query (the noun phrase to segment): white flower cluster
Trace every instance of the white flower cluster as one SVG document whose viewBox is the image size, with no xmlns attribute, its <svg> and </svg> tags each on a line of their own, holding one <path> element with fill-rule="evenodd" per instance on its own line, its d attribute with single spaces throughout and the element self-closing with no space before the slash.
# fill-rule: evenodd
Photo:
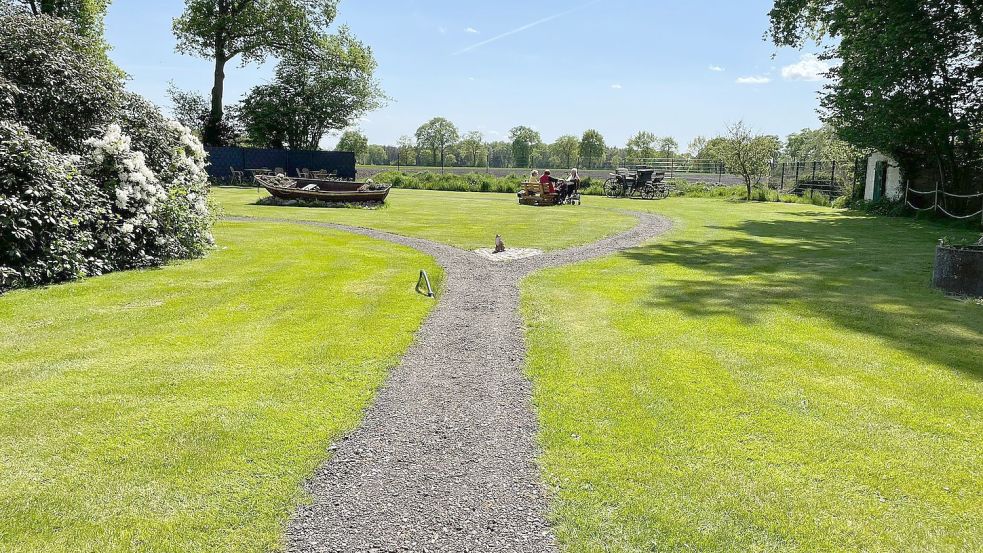
<svg viewBox="0 0 983 553">
<path fill-rule="evenodd" d="M 208 174 L 206 168 L 206 153 L 202 144 L 194 135 L 190 129 L 176 121 L 169 119 L 168 124 L 169 129 L 176 134 L 182 147 L 175 154 L 170 173 L 170 184 L 183 190 L 187 190 L 186 199 L 191 210 L 198 215 L 208 216 L 207 195 Z"/>
<path fill-rule="evenodd" d="M 109 126 L 104 136 L 91 138 L 85 142 L 91 149 L 91 158 L 96 167 L 102 168 L 111 163 L 116 173 L 114 196 L 116 210 L 123 217 L 119 229 L 125 234 L 132 234 L 135 229 L 143 227 L 156 228 L 156 220 L 152 217 L 159 202 L 164 201 L 167 197 L 167 191 L 147 164 L 143 152 L 131 150 L 131 138 L 124 134 L 119 125 L 114 124 Z"/>
</svg>

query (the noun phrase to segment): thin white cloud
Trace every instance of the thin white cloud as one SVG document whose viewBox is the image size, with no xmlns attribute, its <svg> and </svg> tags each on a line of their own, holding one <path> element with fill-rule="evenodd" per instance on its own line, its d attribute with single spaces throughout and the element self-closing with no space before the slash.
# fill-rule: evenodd
<svg viewBox="0 0 983 553">
<path fill-rule="evenodd" d="M 826 62 L 818 58 L 815 54 L 806 53 L 801 55 L 799 62 L 783 67 L 781 71 L 782 77 L 788 80 L 813 81 L 820 81 L 824 79 L 826 74 L 830 69 L 830 65 Z"/>
<path fill-rule="evenodd" d="M 479 31 L 472 27 L 467 27 L 465 31 L 470 34 L 479 34 Z"/>
<path fill-rule="evenodd" d="M 771 82 L 771 78 L 766 76 L 747 76 L 743 77 L 739 77 L 736 81 L 737 84 L 748 85 L 756 85 L 767 84 Z"/>
<path fill-rule="evenodd" d="M 440 27 L 438 27 L 438 32 L 441 34 L 446 34 L 447 32 L 447 28 L 442 26 Z"/>
<path fill-rule="evenodd" d="M 710 65 L 708 68 L 709 71 L 716 72 L 724 72 L 725 70 L 724 68 L 718 65 Z"/>
<path fill-rule="evenodd" d="M 612 89 L 619 90 L 623 88 L 621 84 L 619 84 L 615 83 L 617 84 L 612 84 L 611 87 Z"/>
<path fill-rule="evenodd" d="M 602 0 L 593 0 L 585 4 L 562 12 L 560 12 L 521 26 L 488 39 L 469 46 L 454 53 L 454 55 L 458 55 L 466 53 L 500 40 L 554 20 L 599 3 Z"/>
</svg>

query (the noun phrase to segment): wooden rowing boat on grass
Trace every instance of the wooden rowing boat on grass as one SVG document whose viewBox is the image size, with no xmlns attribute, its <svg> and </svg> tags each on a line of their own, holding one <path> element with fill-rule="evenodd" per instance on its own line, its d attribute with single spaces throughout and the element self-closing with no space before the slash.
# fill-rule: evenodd
<svg viewBox="0 0 983 553">
<path fill-rule="evenodd" d="M 334 203 L 373 203 L 385 201 L 391 189 L 391 185 L 386 185 L 363 182 L 326 179 L 315 179 L 293 178 L 281 175 L 271 176 L 256 176 L 257 182 L 276 198 L 283 200 Z"/>
</svg>

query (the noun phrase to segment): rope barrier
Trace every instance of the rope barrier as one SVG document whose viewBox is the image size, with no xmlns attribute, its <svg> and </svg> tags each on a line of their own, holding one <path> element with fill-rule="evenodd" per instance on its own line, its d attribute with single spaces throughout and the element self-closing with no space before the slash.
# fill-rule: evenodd
<svg viewBox="0 0 983 553">
<path fill-rule="evenodd" d="M 916 211 L 927 211 L 934 210 L 936 206 L 934 206 L 927 208 L 919 208 L 913 205 L 909 202 L 906 202 L 907 206 L 912 209 Z"/>
<path fill-rule="evenodd" d="M 977 217 L 983 214 L 983 209 L 973 214 L 965 216 L 959 216 L 951 214 L 942 207 L 938 205 L 938 209 L 943 213 L 952 218 L 957 219 L 968 219 Z"/>
<path fill-rule="evenodd" d="M 939 200 L 939 196 L 963 199 L 968 199 L 983 198 L 983 193 L 970 194 L 966 195 L 953 194 L 937 189 L 933 191 L 920 191 L 911 189 L 910 186 L 905 186 L 905 192 L 904 203 L 911 209 L 917 212 L 933 211 L 940 212 L 951 218 L 959 220 L 966 220 L 979 217 L 983 214 L 983 208 L 973 214 L 962 216 L 955 215 L 947 211 Z M 908 200 L 908 196 L 913 193 L 923 196 L 934 196 L 932 206 L 925 208 L 919 208 L 914 205 Z"/>
<path fill-rule="evenodd" d="M 979 193 L 970 195 L 960 195 L 948 193 L 946 192 L 942 192 L 942 194 L 949 197 L 960 198 L 974 198 L 983 197 L 983 193 Z"/>
</svg>

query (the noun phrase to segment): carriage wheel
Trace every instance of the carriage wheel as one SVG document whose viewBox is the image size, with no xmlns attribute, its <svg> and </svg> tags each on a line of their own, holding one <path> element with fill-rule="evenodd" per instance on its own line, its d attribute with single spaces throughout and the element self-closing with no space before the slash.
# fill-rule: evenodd
<svg viewBox="0 0 983 553">
<path fill-rule="evenodd" d="M 647 183 L 642 189 L 640 194 L 643 199 L 650 200 L 654 199 L 656 197 L 657 191 L 655 187 Z"/>
<path fill-rule="evenodd" d="M 623 196 L 623 187 L 621 183 L 617 179 L 613 177 L 606 180 L 604 184 L 604 192 L 606 196 L 610 198 L 615 198 Z"/>
<path fill-rule="evenodd" d="M 656 200 L 657 199 L 661 200 L 669 197 L 670 193 L 668 186 L 661 186 L 657 188 Z"/>
</svg>

